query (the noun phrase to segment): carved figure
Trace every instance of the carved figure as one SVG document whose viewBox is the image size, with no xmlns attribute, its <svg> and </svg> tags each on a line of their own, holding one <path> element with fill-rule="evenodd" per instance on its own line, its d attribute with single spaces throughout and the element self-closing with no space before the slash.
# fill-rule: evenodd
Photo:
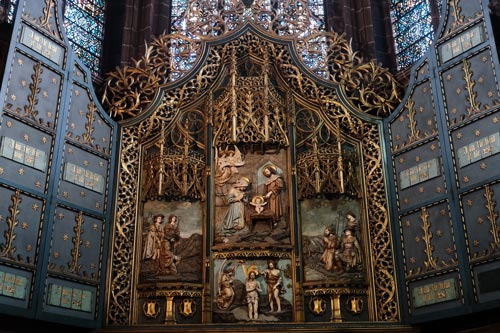
<svg viewBox="0 0 500 333">
<path fill-rule="evenodd" d="M 276 224 L 280 219 L 283 214 L 282 203 L 281 198 L 281 194 L 284 187 L 284 181 L 281 176 L 277 175 L 277 170 L 275 166 L 270 163 L 263 168 L 262 173 L 268 179 L 265 181 L 266 191 L 265 198 L 267 198 L 269 203 L 269 208 L 274 214 L 274 219 Z"/>
<path fill-rule="evenodd" d="M 277 312 L 281 312 L 281 303 L 280 296 L 283 287 L 282 283 L 281 270 L 277 268 L 274 261 L 270 260 L 268 262 L 268 266 L 262 273 L 267 285 L 267 295 L 269 303 L 270 308 L 270 312 L 274 312 L 274 304 L 276 304 L 276 308 Z"/>
<path fill-rule="evenodd" d="M 255 212 L 258 214 L 262 213 L 262 212 L 267 204 L 264 197 L 260 195 L 255 195 L 252 199 L 250 203 L 250 205 L 254 206 Z"/>
<path fill-rule="evenodd" d="M 342 261 L 345 265 L 347 271 L 356 269 L 361 262 L 361 249 L 359 243 L 357 239 L 353 234 L 353 229 L 345 229 L 341 244 L 341 250 L 339 256 Z"/>
<path fill-rule="evenodd" d="M 252 270 L 254 269 L 248 271 L 248 276 L 247 280 L 245 284 L 246 295 L 246 299 L 248 308 L 248 317 L 250 320 L 254 320 L 258 319 L 259 293 L 262 292 L 260 284 L 256 277 L 258 273 L 258 270 Z"/>
<path fill-rule="evenodd" d="M 223 233 L 225 233 L 243 229 L 245 226 L 245 205 L 248 200 L 246 193 L 246 190 L 250 182 L 247 177 L 241 177 L 233 186 L 226 195 L 226 199 L 229 205 L 228 209 L 225 214 L 223 220 L 220 230 Z"/>
<path fill-rule="evenodd" d="M 219 272 L 219 284 L 218 282 L 219 287 L 215 302 L 217 307 L 221 310 L 227 310 L 232 304 L 234 300 L 235 294 L 233 286 L 233 280 L 234 272 L 236 267 L 233 266 L 225 269 L 221 272 Z M 224 261 L 220 269 L 224 268 Z"/>
<path fill-rule="evenodd" d="M 342 264 L 338 261 L 337 256 L 337 252 L 339 247 L 339 243 L 337 235 L 333 231 L 331 227 L 326 227 L 324 231 L 323 237 L 323 241 L 325 245 L 325 249 L 321 257 L 320 256 L 320 261 L 325 264 L 325 269 L 329 271 L 334 271 L 338 272 L 342 271 Z"/>
</svg>

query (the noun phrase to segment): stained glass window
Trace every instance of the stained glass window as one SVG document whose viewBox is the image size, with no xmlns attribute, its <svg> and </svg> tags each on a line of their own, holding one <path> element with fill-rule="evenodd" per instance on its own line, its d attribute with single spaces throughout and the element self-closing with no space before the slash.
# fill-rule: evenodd
<svg viewBox="0 0 500 333">
<path fill-rule="evenodd" d="M 105 0 L 65 0 L 64 22 L 67 36 L 72 46 L 75 53 L 90 70 L 98 76 L 101 68 L 101 62 L 104 34 L 105 6 Z"/>
<path fill-rule="evenodd" d="M 261 22 L 273 20 L 274 30 L 281 35 L 290 35 L 302 30 L 301 26 L 306 25 L 309 32 L 325 31 L 324 8 L 324 0 L 300 0 L 296 1 L 262 0 L 255 4 L 250 0 L 207 0 L 194 2 L 187 0 L 172 0 L 171 15 L 171 32 L 189 35 L 193 32 L 190 26 L 197 26 L 203 36 L 215 36 L 234 29 L 242 20 L 255 19 Z M 281 21 L 272 17 L 283 17 Z M 256 13 L 256 17 L 251 17 Z"/>
<path fill-rule="evenodd" d="M 300 39 L 307 40 L 309 47 L 305 47 L 302 56 L 307 66 L 320 76 L 324 76 L 327 70 L 325 60 L 327 51 L 324 37 L 310 37 L 316 33 L 326 30 L 324 0 L 299 0 L 295 1 L 263 0 L 258 1 L 248 0 L 202 0 L 198 1 L 180 0 L 171 0 L 171 33 L 175 35 L 186 36 L 195 40 L 205 39 L 220 36 L 235 29 L 244 22 L 253 21 L 262 27 L 279 36 L 292 36 Z M 193 65 L 196 58 L 196 54 L 186 52 L 186 41 L 180 37 L 175 41 L 171 40 L 172 68 L 184 71 L 189 69 Z M 179 79 L 173 70 L 170 80 Z M 180 54 L 186 55 L 181 58 Z"/>
<path fill-rule="evenodd" d="M 436 6 L 438 12 L 441 7 L 441 1 L 431 0 L 391 0 L 391 18 L 394 38 L 395 40 L 397 66 L 398 70 L 407 68 L 417 61 L 424 55 L 432 41 L 435 30 L 432 23 L 432 19 L 431 6 Z"/>
<path fill-rule="evenodd" d="M 6 11 L 6 16 L 7 14 L 6 21 L 9 23 L 13 23 L 17 7 L 17 0 L 10 0 L 10 2 L 0 0 L 0 6 L 7 10 Z"/>
</svg>

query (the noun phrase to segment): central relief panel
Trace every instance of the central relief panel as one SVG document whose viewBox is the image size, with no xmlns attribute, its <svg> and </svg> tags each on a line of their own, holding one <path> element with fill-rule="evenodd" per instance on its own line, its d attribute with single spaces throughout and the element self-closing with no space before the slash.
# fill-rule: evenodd
<svg viewBox="0 0 500 333">
<path fill-rule="evenodd" d="M 258 66 L 250 68 L 264 74 L 259 76 L 238 76 L 233 69 L 230 84 L 214 101 L 214 125 L 213 140 L 214 170 L 213 185 L 214 203 L 212 215 L 213 299 L 212 319 L 216 323 L 248 321 L 261 322 L 288 322 L 293 320 L 293 289 L 292 248 L 290 190 L 290 160 L 288 130 L 289 121 L 287 116 L 285 99 L 269 83 L 265 68 Z"/>
</svg>

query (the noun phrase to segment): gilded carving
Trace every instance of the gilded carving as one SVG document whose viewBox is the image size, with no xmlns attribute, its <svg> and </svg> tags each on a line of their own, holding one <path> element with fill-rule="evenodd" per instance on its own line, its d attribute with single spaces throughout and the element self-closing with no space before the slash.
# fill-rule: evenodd
<svg viewBox="0 0 500 333">
<path fill-rule="evenodd" d="M 291 265 L 294 245 L 293 223 L 298 223 L 291 213 L 292 178 L 297 177 L 298 191 L 305 199 L 323 195 L 329 199 L 342 194 L 357 201 L 368 220 L 363 219 L 365 231 L 362 240 L 355 235 L 357 242 L 369 242 L 372 246 L 370 257 L 355 251 L 355 261 L 342 261 L 345 268 L 357 273 L 360 263 L 374 265 L 378 270 L 362 271 L 372 276 L 375 285 L 372 301 L 376 309 L 372 317 L 378 321 L 395 321 L 399 318 L 389 225 L 380 150 L 378 125 L 354 116 L 354 110 L 377 116 L 387 115 L 399 101 L 398 86 L 388 73 L 376 66 L 363 64 L 343 40 L 337 40 L 345 49 L 345 61 L 335 68 L 340 91 L 319 84 L 315 78 L 306 74 L 296 65 L 287 46 L 275 43 L 256 33 L 246 32 L 222 45 L 212 45 L 198 76 L 181 71 L 175 74 L 169 71 L 171 54 L 168 45 L 178 40 L 172 36 L 162 36 L 149 47 L 146 56 L 132 67 L 121 69 L 109 76 L 104 101 L 113 117 L 124 121 L 121 163 L 120 167 L 114 242 L 113 265 L 108 323 L 115 325 L 127 325 L 134 305 L 130 292 L 139 249 L 132 247 L 140 231 L 146 232 L 146 225 L 137 226 L 137 216 L 141 215 L 136 204 L 138 196 L 151 202 L 155 197 L 175 201 L 186 200 L 202 201 L 208 198 L 210 185 L 214 188 L 211 210 L 204 219 L 213 233 L 212 258 L 198 258 L 200 264 L 205 263 L 211 270 L 213 284 L 204 296 L 204 305 L 211 300 L 214 322 L 261 321 L 291 321 L 301 301 L 293 298 L 300 293 L 300 282 L 295 282 Z M 284 275 L 285 294 L 266 296 L 268 283 L 264 278 L 268 258 L 279 259 L 277 266 Z M 178 119 L 191 112 L 200 120 L 198 124 L 213 125 L 212 142 L 206 143 L 184 127 L 186 123 Z M 260 285 L 259 304 L 249 310 L 248 304 L 242 305 L 244 284 L 255 285 L 256 280 Z M 232 269 L 221 264 L 233 260 L 232 288 L 219 288 L 223 273 Z M 290 130 L 297 123 L 297 166 L 291 156 Z M 164 279 L 172 283 L 174 274 L 150 274 L 146 279 L 153 284 Z M 253 277 L 243 273 L 242 265 L 257 265 L 260 275 Z M 200 42 L 186 39 L 185 50 L 196 50 Z M 206 174 L 214 176 L 214 184 L 205 183 Z M 161 96 L 159 105 L 151 108 L 156 96 Z M 282 184 L 270 190 L 272 180 Z M 174 82 L 182 77 L 190 78 L 181 83 Z"/>
</svg>

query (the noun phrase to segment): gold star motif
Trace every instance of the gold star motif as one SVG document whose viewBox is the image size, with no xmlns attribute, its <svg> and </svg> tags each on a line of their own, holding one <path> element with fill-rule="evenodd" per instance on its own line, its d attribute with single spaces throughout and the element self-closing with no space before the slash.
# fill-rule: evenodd
<svg viewBox="0 0 500 333">
<path fill-rule="evenodd" d="M 16 101 L 17 98 L 16 95 L 11 95 L 11 99 L 12 101 Z"/>
<path fill-rule="evenodd" d="M 402 164 L 403 164 L 405 160 L 403 160 L 405 159 L 401 157 L 399 160 L 399 163 Z"/>
<path fill-rule="evenodd" d="M 405 226 L 409 228 L 411 225 L 411 224 L 410 220 L 406 220 L 405 222 Z"/>
<path fill-rule="evenodd" d="M 80 95 L 80 91 L 79 90 L 75 90 L 75 95 L 78 96 Z"/>
<path fill-rule="evenodd" d="M 479 245 L 479 240 L 475 239 L 473 242 L 473 246 L 475 247 L 478 247 Z"/>
<path fill-rule="evenodd" d="M 55 84 L 57 83 L 57 80 L 54 76 L 51 80 L 52 83 Z"/>
<path fill-rule="evenodd" d="M 42 137 L 42 141 L 41 139 L 42 143 L 46 144 L 44 143 L 46 143 L 48 139 L 46 137 Z"/>
<path fill-rule="evenodd" d="M 57 259 L 61 256 L 60 255 L 59 252 L 55 251 L 57 252 L 54 252 L 54 258 Z"/>
<path fill-rule="evenodd" d="M 470 180 L 468 176 L 464 176 L 463 181 L 466 183 L 468 183 Z"/>
<path fill-rule="evenodd" d="M 449 246 L 446 250 L 446 251 L 448 254 L 452 254 L 453 252 L 453 248 L 452 250 Z"/>
<path fill-rule="evenodd" d="M 481 76 L 478 80 L 479 83 L 483 83 L 484 82 L 484 78 Z"/>
<path fill-rule="evenodd" d="M 95 206 L 98 210 L 101 206 L 99 202 L 96 202 Z"/>
<path fill-rule="evenodd" d="M 96 264 L 95 263 L 91 263 L 90 266 L 91 269 L 95 269 L 96 268 Z"/>
<path fill-rule="evenodd" d="M 75 129 L 76 128 L 76 124 L 75 123 L 71 123 L 70 126 L 71 129 Z"/>
<path fill-rule="evenodd" d="M 48 92 L 47 91 L 43 91 L 42 94 L 42 95 L 44 98 L 48 98 Z"/>
<path fill-rule="evenodd" d="M 456 92 L 458 96 L 461 92 L 461 89 L 459 88 L 458 89 L 457 87 Z"/>
<path fill-rule="evenodd" d="M 84 114 L 83 110 L 79 109 L 79 114 L 80 116 L 84 116 Z"/>
<path fill-rule="evenodd" d="M 470 206 L 474 205 L 473 204 L 473 200 L 472 199 L 468 199 L 467 201 L 467 205 Z"/>
<path fill-rule="evenodd" d="M 430 119 L 427 120 L 427 125 L 430 126 L 432 125 L 432 120 Z"/>
<path fill-rule="evenodd" d="M 47 116 L 48 118 L 52 118 L 53 115 L 52 112 L 47 112 Z"/>
<path fill-rule="evenodd" d="M 418 162 L 420 161 L 420 157 L 418 156 L 416 156 L 415 161 Z"/>
<path fill-rule="evenodd" d="M 63 220 L 64 218 L 64 214 L 63 213 L 59 213 L 58 216 L 59 220 Z"/>
<path fill-rule="evenodd" d="M 484 170 L 487 168 L 487 164 L 484 162 L 483 161 L 480 165 L 480 167 L 483 171 Z"/>
<path fill-rule="evenodd" d="M 101 161 L 97 164 L 101 167 L 105 166 L 104 165 L 104 162 L 102 161 Z"/>
<path fill-rule="evenodd" d="M 85 197 L 86 195 L 84 191 L 81 191 L 80 194 L 81 197 Z"/>
<path fill-rule="evenodd" d="M 63 240 L 66 241 L 70 238 L 69 237 L 66 233 L 64 236 L 63 234 Z"/>
<path fill-rule="evenodd" d="M 443 216 L 445 216 L 447 212 L 444 208 L 440 210 L 440 214 Z"/>
<path fill-rule="evenodd" d="M 404 122 L 404 118 L 405 119 L 403 115 L 402 114 L 399 118 L 400 123 L 401 122 Z"/>
<path fill-rule="evenodd" d="M 24 134 L 23 138 L 25 141 L 29 141 L 29 135 L 28 134 Z"/>
<path fill-rule="evenodd" d="M 437 236 L 440 237 L 443 235 L 442 231 L 441 230 L 437 230 L 436 233 Z"/>
<path fill-rule="evenodd" d="M 31 252 L 33 248 L 34 247 L 30 244 L 29 243 L 26 247 L 27 252 Z"/>
<path fill-rule="evenodd" d="M 489 96 L 487 97 L 491 97 L 490 98 L 494 96 L 494 93 L 491 91 L 489 91 L 487 95 Z"/>
<path fill-rule="evenodd" d="M 68 149 L 68 154 L 72 154 L 73 153 L 73 149 L 71 148 Z"/>
<path fill-rule="evenodd" d="M 22 80 L 21 82 L 21 86 L 24 87 L 28 86 L 27 85 L 27 84 L 26 80 Z"/>
<path fill-rule="evenodd" d="M 18 65 L 23 65 L 23 60 L 22 59 L 18 59 L 17 61 Z"/>
<path fill-rule="evenodd" d="M 479 137 L 481 133 L 479 129 L 475 131 L 475 136 L 478 137 Z"/>
<path fill-rule="evenodd" d="M 460 132 L 458 132 L 456 136 L 458 138 L 456 139 L 461 139 L 462 137 L 462 133 Z"/>
<path fill-rule="evenodd" d="M 103 137 L 101 141 L 103 142 L 101 143 L 107 143 L 107 138 Z"/>
<path fill-rule="evenodd" d="M 415 264 L 416 262 L 416 261 L 415 257 L 411 257 L 410 259 L 410 263 Z"/>
<path fill-rule="evenodd" d="M 452 77 L 449 73 L 446 78 L 449 82 L 450 81 Z"/>
<path fill-rule="evenodd" d="M 477 221 L 478 222 L 476 223 L 480 225 L 484 223 L 484 219 L 482 217 L 478 217 Z"/>
<path fill-rule="evenodd" d="M 21 223 L 21 227 L 24 231 L 25 230 L 28 228 L 28 223 L 24 222 Z"/>
<path fill-rule="evenodd" d="M 0 175 L 3 175 L 4 173 L 5 172 L 3 167 L 0 167 Z"/>
<path fill-rule="evenodd" d="M 406 205 L 407 204 L 409 203 L 409 199 L 408 198 L 404 198 L 403 201 Z"/>
<path fill-rule="evenodd" d="M 484 62 L 484 63 L 488 61 L 488 57 L 484 56 L 482 58 L 482 62 Z"/>
<path fill-rule="evenodd" d="M 426 86 L 422 89 L 423 93 L 427 93 L 428 91 L 428 87 Z"/>
<path fill-rule="evenodd" d="M 419 108 L 419 112 L 422 113 L 425 111 L 424 107 L 420 106 Z"/>
<path fill-rule="evenodd" d="M 94 222 L 92 229 L 95 231 L 99 230 L 98 229 L 98 225 L 95 223 Z"/>
<path fill-rule="evenodd" d="M 19 176 L 20 175 L 24 175 L 25 174 L 25 170 L 22 168 L 21 167 L 18 171 Z"/>
<path fill-rule="evenodd" d="M 451 112 L 454 114 L 458 113 L 457 112 L 457 108 L 452 108 Z"/>
<path fill-rule="evenodd" d="M 397 141 L 399 141 L 401 137 L 400 136 L 398 133 L 395 137 Z"/>
<path fill-rule="evenodd" d="M 101 119 L 98 119 L 97 123 L 100 127 L 103 123 Z"/>
<path fill-rule="evenodd" d="M 424 188 L 423 187 L 419 187 L 418 190 L 419 193 L 424 193 Z"/>
<path fill-rule="evenodd" d="M 3 215 L 0 215 L 0 221 L 3 221 Z"/>
<path fill-rule="evenodd" d="M 92 247 L 91 246 L 90 241 L 86 241 L 85 243 L 85 247 L 88 248 Z"/>
<path fill-rule="evenodd" d="M 442 192 L 442 188 L 438 186 L 436 189 L 436 191 L 437 193 L 441 193 Z"/>
<path fill-rule="evenodd" d="M 37 211 L 39 210 L 39 205 L 37 204 L 33 204 L 32 206 L 32 210 L 36 212 Z"/>
<path fill-rule="evenodd" d="M 86 168 L 89 164 L 89 163 L 86 159 L 83 163 L 85 167 L 86 165 Z"/>
<path fill-rule="evenodd" d="M 420 241 L 420 237 L 418 236 L 417 237 L 416 235 L 415 240 L 417 243 Z"/>
<path fill-rule="evenodd" d="M 69 196 L 68 192 L 66 191 L 65 190 L 62 194 L 63 199 L 64 198 L 68 198 Z"/>
</svg>

